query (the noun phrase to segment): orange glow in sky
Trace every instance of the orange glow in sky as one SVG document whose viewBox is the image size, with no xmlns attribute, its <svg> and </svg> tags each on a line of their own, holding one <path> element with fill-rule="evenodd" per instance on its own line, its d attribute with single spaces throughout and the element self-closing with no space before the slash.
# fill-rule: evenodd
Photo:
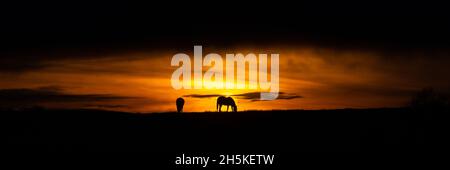
<svg viewBox="0 0 450 170">
<path fill-rule="evenodd" d="M 440 84 L 432 81 L 423 81 L 427 77 L 415 76 L 426 67 L 442 67 L 441 63 L 430 61 L 417 61 L 421 58 L 413 58 L 407 61 L 392 59 L 386 60 L 382 54 L 359 51 L 336 51 L 331 49 L 286 47 L 254 50 L 253 48 L 227 50 L 227 52 L 238 52 L 242 53 L 251 52 L 256 54 L 275 52 L 280 54 L 280 91 L 283 95 L 298 96 L 293 98 L 286 97 L 272 101 L 255 101 L 241 96 L 234 96 L 240 111 L 245 110 L 300 109 L 366 108 L 371 107 L 390 107 L 403 106 L 410 97 L 413 92 L 421 88 L 433 85 L 438 88 Z M 78 108 L 96 108 L 112 110 L 139 112 L 163 112 L 176 110 L 175 103 L 176 98 L 193 94 L 200 95 L 216 94 L 230 96 L 254 92 L 256 90 L 244 89 L 188 89 L 176 90 L 171 87 L 170 79 L 173 72 L 177 67 L 172 67 L 170 63 L 173 55 L 182 51 L 167 51 L 163 52 L 140 52 L 125 54 L 121 56 L 108 56 L 100 58 L 86 59 L 65 59 L 49 61 L 45 68 L 17 74 L 0 74 L 2 79 L 7 79 L 12 81 L 0 81 L 1 89 L 18 88 L 28 88 L 59 87 L 64 94 L 105 94 L 113 96 L 126 96 L 116 100 L 105 100 L 66 102 L 42 102 L 37 104 L 47 107 Z M 186 101 L 184 112 L 215 111 L 215 97 L 184 97 Z M 210 49 L 209 50 L 220 54 L 224 54 L 223 50 Z"/>
</svg>

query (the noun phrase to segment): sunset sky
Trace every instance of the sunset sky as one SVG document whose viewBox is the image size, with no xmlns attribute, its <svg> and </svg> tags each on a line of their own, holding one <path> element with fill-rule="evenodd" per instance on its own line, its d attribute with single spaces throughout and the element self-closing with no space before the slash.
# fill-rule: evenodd
<svg viewBox="0 0 450 170">
<path fill-rule="evenodd" d="M 215 96 L 209 97 L 203 95 L 217 94 L 222 95 L 238 95 L 257 91 L 248 89 L 238 90 L 216 89 L 218 90 L 196 89 L 175 90 L 171 87 L 170 80 L 172 73 L 177 67 L 170 66 L 170 60 L 174 54 L 184 52 L 192 56 L 188 51 L 178 51 L 174 50 L 157 52 L 133 52 L 92 58 L 88 57 L 79 59 L 65 58 L 40 61 L 35 68 L 13 72 L 5 70 L 1 73 L 1 78 L 9 81 L 1 81 L 0 85 L 1 89 L 0 94 L 3 98 L 13 98 L 3 101 L 3 105 L 8 105 L 17 107 L 40 106 L 55 108 L 91 108 L 138 112 L 162 112 L 175 110 L 175 98 L 184 96 L 186 101 L 185 110 L 189 112 L 200 111 L 215 111 Z M 221 54 L 240 52 L 244 53 L 249 51 L 255 53 L 280 52 L 280 98 L 273 101 L 255 101 L 254 96 L 233 96 L 237 101 L 240 110 L 302 109 L 368 108 L 379 107 L 397 107 L 404 106 L 415 92 L 425 87 L 432 87 L 446 91 L 450 84 L 445 74 L 450 72 L 449 67 L 440 60 L 425 60 L 425 56 L 415 55 L 408 60 L 403 60 L 403 56 L 386 56 L 381 53 L 366 51 L 354 51 L 338 50 L 314 47 L 275 47 L 262 50 L 258 48 L 247 48 L 213 49 L 206 46 L 203 53 L 214 52 Z"/>
<path fill-rule="evenodd" d="M 53 108 L 88 108 L 138 112 L 163 112 L 176 110 L 175 99 L 182 96 L 186 101 L 185 112 L 215 111 L 215 100 L 217 95 L 225 95 L 234 97 L 240 110 L 309 109 L 404 107 L 413 94 L 422 88 L 431 87 L 443 93 L 450 93 L 450 60 L 448 24 L 436 15 L 431 16 L 399 14 L 393 10 L 379 16 L 370 15 L 363 10 L 356 16 L 344 9 L 322 9 L 322 15 L 316 15 L 316 11 L 306 6 L 284 6 L 269 13 L 254 13 L 247 11 L 236 13 L 225 13 L 227 6 L 204 9 L 171 8 L 173 6 L 130 8 L 122 4 L 110 4 L 102 7 L 91 6 L 80 13 L 77 7 L 46 10 L 29 8 L 26 14 L 19 11 L 3 11 L 5 18 L 1 34 L 0 63 L 0 107 L 19 108 L 38 106 Z M 170 78 L 176 67 L 170 65 L 171 57 L 178 53 L 187 53 L 191 58 L 194 45 L 203 45 L 203 54 L 218 53 L 223 57 L 228 53 L 263 53 L 267 54 L 278 53 L 280 57 L 280 98 L 273 101 L 255 101 L 255 91 L 246 89 L 238 90 L 176 90 L 171 87 Z M 157 12 L 154 8 L 171 9 L 165 13 Z"/>
</svg>

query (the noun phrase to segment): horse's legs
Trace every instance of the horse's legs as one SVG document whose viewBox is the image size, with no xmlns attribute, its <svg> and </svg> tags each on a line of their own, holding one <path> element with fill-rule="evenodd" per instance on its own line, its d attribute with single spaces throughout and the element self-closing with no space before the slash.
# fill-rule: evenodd
<svg viewBox="0 0 450 170">
<path fill-rule="evenodd" d="M 229 105 L 227 105 L 227 113 L 229 110 Z"/>
<path fill-rule="evenodd" d="M 222 105 L 218 105 L 218 112 L 221 112 L 221 109 Z"/>
</svg>

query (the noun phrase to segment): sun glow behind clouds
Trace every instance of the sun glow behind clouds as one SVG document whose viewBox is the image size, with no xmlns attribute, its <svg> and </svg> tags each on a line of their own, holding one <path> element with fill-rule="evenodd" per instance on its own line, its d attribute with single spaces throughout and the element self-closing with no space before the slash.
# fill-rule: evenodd
<svg viewBox="0 0 450 170">
<path fill-rule="evenodd" d="M 260 100 L 275 100 L 279 94 L 279 54 L 270 54 L 270 59 L 268 59 L 268 54 L 258 54 L 250 53 L 246 54 L 240 53 L 226 53 L 224 61 L 223 57 L 219 54 L 213 53 L 204 54 L 201 46 L 194 46 L 193 58 L 184 53 L 178 53 L 173 56 L 171 62 L 171 66 L 176 66 L 180 68 L 175 69 L 171 77 L 171 85 L 175 90 L 186 89 L 246 89 L 246 88 L 254 90 L 259 89 L 266 92 L 261 92 Z M 271 68 L 270 72 L 271 77 L 269 81 L 267 75 L 268 67 Z M 203 66 L 211 67 L 205 72 L 203 72 Z M 270 61 L 270 66 L 267 66 L 268 61 Z"/>
</svg>

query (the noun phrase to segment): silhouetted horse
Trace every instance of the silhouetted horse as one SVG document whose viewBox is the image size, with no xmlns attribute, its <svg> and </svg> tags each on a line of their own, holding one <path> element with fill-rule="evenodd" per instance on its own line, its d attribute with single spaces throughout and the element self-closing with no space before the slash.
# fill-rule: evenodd
<svg viewBox="0 0 450 170">
<path fill-rule="evenodd" d="M 183 110 L 183 107 L 185 102 L 183 98 L 179 97 L 181 98 L 177 98 L 176 103 L 177 107 L 177 111 L 180 112 L 184 111 Z"/>
<path fill-rule="evenodd" d="M 237 112 L 237 107 L 235 101 L 232 99 L 234 98 L 221 96 L 219 98 L 218 96 L 217 103 L 217 108 L 218 112 L 221 112 L 221 109 L 222 105 L 226 105 L 227 107 L 227 113 L 229 109 L 229 105 L 230 107 L 231 105 L 233 113 L 234 112 Z"/>
</svg>

